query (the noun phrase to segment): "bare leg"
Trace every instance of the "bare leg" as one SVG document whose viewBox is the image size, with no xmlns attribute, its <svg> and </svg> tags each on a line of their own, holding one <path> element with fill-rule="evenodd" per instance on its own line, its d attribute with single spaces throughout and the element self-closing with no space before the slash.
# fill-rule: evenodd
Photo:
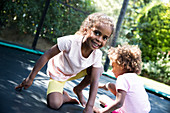
<svg viewBox="0 0 170 113">
<path fill-rule="evenodd" d="M 63 103 L 63 94 L 62 94 L 58 92 L 54 92 L 47 95 L 47 105 L 51 108 L 55 109 L 59 109 Z"/>
<path fill-rule="evenodd" d="M 79 103 L 78 100 L 72 97 L 70 97 L 66 91 L 63 91 L 63 94 L 62 94 L 58 92 L 54 92 L 47 95 L 47 104 L 50 108 L 54 109 L 58 109 L 65 103 Z"/>
<path fill-rule="evenodd" d="M 89 75 L 86 75 L 82 81 L 76 86 L 73 88 L 74 93 L 77 95 L 80 102 L 83 107 L 85 107 L 86 103 L 84 96 L 82 92 L 82 90 L 90 84 L 91 74 L 91 68 L 90 66 L 87 70 L 87 74 Z"/>
<path fill-rule="evenodd" d="M 90 79 L 89 75 L 86 75 L 82 81 L 79 83 L 81 84 L 79 84 L 73 88 L 74 93 L 77 95 L 80 102 L 83 107 L 85 107 L 86 103 L 84 96 L 82 92 L 82 90 L 90 84 Z"/>
</svg>

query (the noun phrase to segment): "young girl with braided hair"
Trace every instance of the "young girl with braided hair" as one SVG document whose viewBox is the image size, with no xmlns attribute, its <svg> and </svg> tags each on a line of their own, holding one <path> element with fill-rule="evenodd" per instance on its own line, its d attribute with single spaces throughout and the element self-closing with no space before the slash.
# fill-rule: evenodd
<svg viewBox="0 0 170 113">
<path fill-rule="evenodd" d="M 42 67 L 48 62 L 47 73 L 50 77 L 49 83 L 47 91 L 47 102 L 48 106 L 54 109 L 59 109 L 64 103 L 71 102 L 76 103 L 74 102 L 81 103 L 85 108 L 83 113 L 92 113 L 96 95 L 97 93 L 99 77 L 101 76 L 103 69 L 101 61 L 102 61 L 102 53 L 100 49 L 104 46 L 109 38 L 113 32 L 113 24 L 112 19 L 108 16 L 102 13 L 93 13 L 86 18 L 83 22 L 81 26 L 79 31 L 77 31 L 75 35 L 70 35 L 58 38 L 57 40 L 57 44 L 55 45 L 41 56 L 39 60 L 36 63 L 33 69 L 27 78 L 20 84 L 15 89 L 22 89 L 22 88 L 26 89 L 31 86 L 35 77 Z M 73 97 L 69 96 L 67 92 L 63 90 L 64 86 L 67 81 L 76 79 L 84 77 L 81 83 L 79 84 L 73 89 L 75 93 L 78 96 L 79 102 L 75 99 Z M 90 83 L 90 92 L 88 101 L 86 102 L 83 96 L 82 91 Z"/>
</svg>

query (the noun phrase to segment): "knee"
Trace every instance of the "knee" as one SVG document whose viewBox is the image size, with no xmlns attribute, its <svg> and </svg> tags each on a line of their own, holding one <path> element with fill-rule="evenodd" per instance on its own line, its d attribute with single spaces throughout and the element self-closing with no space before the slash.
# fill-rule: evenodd
<svg viewBox="0 0 170 113">
<path fill-rule="evenodd" d="M 48 98 L 47 96 L 47 106 L 53 109 L 59 109 L 62 105 L 62 101 L 56 99 Z"/>
<path fill-rule="evenodd" d="M 62 103 L 54 100 L 48 100 L 47 103 L 48 107 L 52 108 L 53 109 L 59 109 L 61 107 Z"/>
</svg>

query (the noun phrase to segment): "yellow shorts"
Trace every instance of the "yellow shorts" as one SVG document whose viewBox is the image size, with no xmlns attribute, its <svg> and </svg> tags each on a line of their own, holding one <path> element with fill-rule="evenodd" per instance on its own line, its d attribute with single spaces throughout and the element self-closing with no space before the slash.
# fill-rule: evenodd
<svg viewBox="0 0 170 113">
<path fill-rule="evenodd" d="M 66 81 L 58 81 L 51 79 L 50 78 L 47 91 L 47 95 L 53 92 L 58 92 L 62 94 L 63 94 L 63 92 L 64 86 L 67 81 L 69 81 L 73 80 L 78 79 L 85 76 L 86 75 L 87 75 L 86 69 L 80 72 L 75 76 L 71 78 Z"/>
</svg>

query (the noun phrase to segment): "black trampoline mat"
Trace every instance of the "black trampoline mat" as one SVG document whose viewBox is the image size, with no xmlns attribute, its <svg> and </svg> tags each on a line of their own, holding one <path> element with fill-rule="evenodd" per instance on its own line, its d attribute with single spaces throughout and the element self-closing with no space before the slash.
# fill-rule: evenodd
<svg viewBox="0 0 170 113">
<path fill-rule="evenodd" d="M 54 110 L 50 108 L 47 107 L 46 102 L 46 92 L 48 84 L 49 76 L 46 75 L 46 65 L 42 69 L 36 76 L 32 85 L 28 90 L 22 90 L 21 92 L 17 91 L 14 89 L 16 85 L 20 83 L 23 79 L 27 77 L 36 62 L 40 56 L 30 53 L 15 49 L 3 46 L 0 46 L 0 92 L 0 100 L 1 100 L 0 104 L 1 110 L 0 108 L 0 113 L 54 113 L 82 113 L 83 109 L 84 108 L 80 105 L 76 104 L 65 104 L 58 110 Z M 170 113 L 170 101 L 167 100 L 148 92 L 150 103 L 151 101 L 151 107 L 152 109 L 150 113 Z M 64 89 L 69 93 L 69 95 L 77 98 L 75 94 L 73 93 L 72 88 L 78 84 L 82 79 L 83 78 L 80 79 L 67 82 Z M 96 97 L 95 106 L 101 107 L 98 101 L 99 96 L 102 94 L 106 94 L 111 97 L 116 98 L 109 92 L 105 91 L 101 89 L 99 89 Z M 114 82 L 115 84 L 115 80 L 103 75 L 100 79 L 100 83 Z M 85 95 L 86 100 L 87 100 L 89 93 L 89 86 L 83 90 L 83 94 Z"/>
</svg>

